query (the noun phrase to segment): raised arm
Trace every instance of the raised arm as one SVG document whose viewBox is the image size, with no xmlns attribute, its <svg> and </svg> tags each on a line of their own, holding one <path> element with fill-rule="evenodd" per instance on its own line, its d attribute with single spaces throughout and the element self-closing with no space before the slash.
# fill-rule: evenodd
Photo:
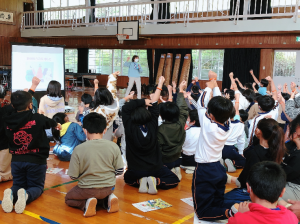
<svg viewBox="0 0 300 224">
<path fill-rule="evenodd" d="M 235 81 L 237 81 L 241 89 L 245 89 L 245 88 L 239 80 L 238 78 L 235 78 Z"/>
<path fill-rule="evenodd" d="M 159 83 L 158 84 L 155 92 L 151 100 L 152 103 L 157 102 L 159 100 L 162 89 L 163 84 L 165 80 L 165 79 L 162 75 L 159 79 Z"/>
<path fill-rule="evenodd" d="M 258 85 L 261 83 L 259 81 L 255 76 L 252 69 L 251 68 L 250 73 L 251 75 L 256 84 Z"/>
<path fill-rule="evenodd" d="M 99 80 L 98 79 L 94 79 L 94 94 L 99 87 Z"/>
<path fill-rule="evenodd" d="M 268 80 L 271 85 L 271 93 L 274 100 L 277 101 L 278 100 L 277 96 L 277 92 L 274 82 L 270 76 L 269 76 L 265 78 L 267 79 L 265 80 Z"/>
<path fill-rule="evenodd" d="M 231 82 L 231 86 L 234 91 L 237 91 L 238 89 L 234 78 L 233 77 L 234 75 L 232 71 L 229 75 Z"/>
<path fill-rule="evenodd" d="M 127 57 L 127 60 L 124 64 L 125 67 L 129 67 L 131 63 L 129 60 L 130 60 L 130 57 Z"/>
<path fill-rule="evenodd" d="M 32 80 L 32 84 L 28 92 L 32 95 L 33 95 L 35 91 L 41 80 L 35 76 L 34 76 Z"/>
<path fill-rule="evenodd" d="M 198 113 L 200 109 L 204 109 L 206 110 L 208 103 L 210 99 L 210 95 L 212 91 L 215 87 L 217 85 L 215 80 L 212 80 L 206 83 L 207 86 L 199 98 L 197 102 L 197 105 Z"/>
<path fill-rule="evenodd" d="M 240 95 L 241 94 L 237 93 L 235 95 L 235 107 L 236 115 L 240 116 L 239 115 L 239 107 Z"/>
<path fill-rule="evenodd" d="M 114 99 L 114 100 L 118 100 L 117 93 L 117 86 L 116 86 L 118 75 L 121 73 L 118 71 L 114 72 L 113 74 L 109 75 L 107 84 L 107 88 L 111 93 Z"/>
<path fill-rule="evenodd" d="M 257 93 L 258 92 L 255 87 L 256 83 L 254 82 L 252 85 L 254 92 Z"/>
<path fill-rule="evenodd" d="M 183 95 L 184 90 L 186 87 L 186 81 L 182 81 L 179 86 L 179 91 L 180 91 L 177 98 L 176 104 L 178 105 L 180 112 L 180 117 L 179 119 L 182 124 L 184 124 L 186 121 L 188 117 L 188 108 L 187 104 Z"/>
<path fill-rule="evenodd" d="M 172 94 L 172 86 L 170 85 L 168 85 L 167 89 L 168 87 L 168 92 L 169 98 L 168 96 L 168 101 L 171 102 L 173 101 Z"/>
</svg>

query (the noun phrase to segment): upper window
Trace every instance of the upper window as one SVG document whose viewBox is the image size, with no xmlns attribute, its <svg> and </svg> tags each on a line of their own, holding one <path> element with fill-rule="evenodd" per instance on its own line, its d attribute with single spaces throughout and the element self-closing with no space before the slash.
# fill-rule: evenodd
<svg viewBox="0 0 300 224">
<path fill-rule="evenodd" d="M 280 76 L 291 77 L 295 77 L 296 61 L 296 56 L 297 52 L 295 51 L 275 51 L 274 68 L 274 76 Z"/>
<path fill-rule="evenodd" d="M 204 80 L 208 80 L 208 72 L 211 70 L 215 72 L 218 76 L 217 75 L 217 80 L 222 81 L 223 77 L 223 72 L 224 54 L 224 50 L 192 50 L 193 68 L 193 77 L 197 76 L 199 79 Z"/>
<path fill-rule="evenodd" d="M 77 49 L 65 49 L 65 69 L 68 69 L 70 73 L 71 72 L 77 73 L 78 63 L 78 53 Z"/>
<path fill-rule="evenodd" d="M 85 6 L 85 0 L 44 0 L 44 7 L 45 9 L 54 8 L 66 7 L 79 6 Z"/>
</svg>

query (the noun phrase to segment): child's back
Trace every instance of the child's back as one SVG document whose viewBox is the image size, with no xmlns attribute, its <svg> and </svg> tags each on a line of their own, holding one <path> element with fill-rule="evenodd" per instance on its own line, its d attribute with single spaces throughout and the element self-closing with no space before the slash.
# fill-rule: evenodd
<svg viewBox="0 0 300 224">
<path fill-rule="evenodd" d="M 79 177 L 78 187 L 83 188 L 99 188 L 115 186 L 116 181 L 115 175 L 116 169 L 123 168 L 123 163 L 119 147 L 114 143 L 108 140 L 102 139 L 98 139 L 96 140 L 91 140 L 81 144 L 76 147 L 72 155 L 68 173 L 68 175 L 75 178 Z"/>
</svg>

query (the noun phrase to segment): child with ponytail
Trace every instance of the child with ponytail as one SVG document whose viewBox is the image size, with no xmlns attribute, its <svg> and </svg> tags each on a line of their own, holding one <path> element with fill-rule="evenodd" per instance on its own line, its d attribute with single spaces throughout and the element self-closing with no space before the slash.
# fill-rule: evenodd
<svg viewBox="0 0 300 224">
<path fill-rule="evenodd" d="M 70 122 L 68 116 L 64 113 L 57 113 L 53 116 L 53 120 L 62 125 L 62 130 L 59 131 L 54 128 L 52 128 L 52 132 L 54 140 L 56 141 L 56 144 L 54 148 L 53 153 L 58 156 L 59 160 L 64 161 L 70 161 L 74 148 L 86 140 L 86 136 L 81 126 L 76 123 L 74 123 Z"/>
<path fill-rule="evenodd" d="M 258 122 L 255 132 L 256 137 L 259 139 L 259 144 L 254 147 L 250 152 L 246 159 L 246 163 L 244 168 L 238 178 L 230 176 L 228 176 L 227 183 L 235 183 L 239 188 L 234 189 L 226 194 L 225 195 L 225 201 L 229 203 L 238 203 L 250 200 L 250 196 L 246 189 L 247 188 L 246 183 L 250 170 L 254 164 L 264 161 L 271 161 L 276 163 L 281 164 L 284 156 L 286 152 L 286 146 L 285 146 L 283 129 L 279 126 L 278 122 L 273 119 L 264 118 Z"/>
</svg>

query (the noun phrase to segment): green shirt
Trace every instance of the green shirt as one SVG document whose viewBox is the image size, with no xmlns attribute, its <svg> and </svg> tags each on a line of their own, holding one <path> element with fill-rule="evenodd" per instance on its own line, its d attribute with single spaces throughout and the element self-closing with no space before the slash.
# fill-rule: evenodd
<svg viewBox="0 0 300 224">
<path fill-rule="evenodd" d="M 119 169 L 124 167 L 124 166 L 120 150 L 119 148 L 114 142 L 103 139 L 96 140 L 91 140 L 81 144 L 77 146 L 74 150 L 72 154 L 68 172 L 68 176 L 79 179 L 78 186 L 81 188 L 101 188 L 115 186 L 116 180 L 115 170 Z"/>
</svg>

